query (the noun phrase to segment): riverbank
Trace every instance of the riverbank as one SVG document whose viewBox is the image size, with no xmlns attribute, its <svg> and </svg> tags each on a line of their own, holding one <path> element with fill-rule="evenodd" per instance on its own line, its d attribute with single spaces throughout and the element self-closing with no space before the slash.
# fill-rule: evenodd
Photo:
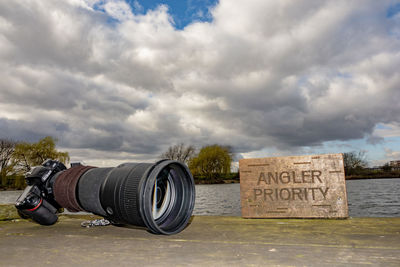
<svg viewBox="0 0 400 267">
<path fill-rule="evenodd" d="M 199 176 L 195 175 L 194 178 L 195 184 L 223 184 L 240 183 L 240 180 L 239 173 L 235 172 L 234 173 L 230 173 L 223 176 L 210 178 L 209 177 Z"/>
<path fill-rule="evenodd" d="M 358 176 L 349 176 L 344 179 L 349 180 L 365 180 L 378 179 L 376 180 L 383 179 L 395 179 L 400 178 L 400 177 L 374 177 Z"/>
<path fill-rule="evenodd" d="M 227 184 L 240 183 L 240 179 L 209 179 L 211 180 L 203 179 L 198 179 L 194 178 L 194 181 L 196 185 L 210 184 Z M 350 176 L 346 176 L 345 179 L 348 180 L 353 180 L 372 179 L 387 179 L 400 178 L 400 177 L 396 176 L 391 177 L 371 176 L 356 175 L 352 175 Z M 7 188 L 9 189 L 0 189 L 0 193 L 2 191 L 15 191 L 15 189 L 11 188 Z"/>
<path fill-rule="evenodd" d="M 400 178 L 400 171 L 393 171 L 375 170 L 371 170 L 365 169 L 350 175 L 346 175 L 345 178 L 347 180 L 351 180 L 372 179 L 381 179 L 396 178 Z M 210 178 L 195 176 L 194 177 L 195 184 L 221 184 L 240 183 L 239 173 L 232 173 L 224 177 L 214 178 Z"/>
<path fill-rule="evenodd" d="M 400 178 L 400 170 L 393 170 L 373 169 L 361 169 L 359 170 L 353 171 L 346 174 L 346 180 L 357 179 L 379 179 L 396 178 Z"/>
<path fill-rule="evenodd" d="M 240 183 L 240 180 L 238 179 L 213 179 L 209 180 L 201 179 L 194 179 L 196 185 L 197 184 L 227 184 L 236 183 Z"/>
<path fill-rule="evenodd" d="M 347 180 L 354 180 L 371 179 L 391 179 L 400 178 L 400 175 L 394 174 L 390 174 L 390 173 L 388 174 L 383 174 L 369 175 L 361 174 L 353 175 L 349 175 L 344 178 Z"/>
<path fill-rule="evenodd" d="M 194 179 L 196 185 L 197 184 L 223 184 L 240 183 L 240 180 L 238 179 L 214 179 L 208 180 L 200 179 Z M 400 177 L 396 176 L 389 177 L 379 176 L 373 176 L 355 175 L 350 175 L 352 176 L 347 176 L 346 175 L 345 180 L 357 180 L 380 179 L 393 179 L 400 178 Z"/>
<path fill-rule="evenodd" d="M 346 175 L 345 179 L 348 180 L 374 179 L 398 178 L 400 178 L 400 172 L 398 171 L 393 172 L 375 171 L 364 171 L 357 174 L 350 175 Z M 207 178 L 203 177 L 195 176 L 194 177 L 195 184 L 223 184 L 240 183 L 239 173 L 230 173 L 226 177 L 212 178 Z M 13 188 L 0 188 L 0 192 L 3 191 L 12 191 L 17 189 Z M 25 186 L 21 188 L 16 188 L 20 190 L 25 188 Z"/>
<path fill-rule="evenodd" d="M 189 226 L 179 234 L 170 236 L 153 235 L 143 229 L 111 226 L 86 228 L 80 227 L 81 221 L 94 217 L 80 216 L 60 216 L 59 222 L 52 226 L 42 226 L 26 220 L 8 221 L 0 222 L 0 263 L 5 266 L 55 265 L 60 266 L 130 266 L 134 265 L 143 266 L 348 266 L 361 265 L 384 266 L 398 266 L 400 259 L 400 218 L 353 218 L 345 220 L 325 220 L 315 219 L 311 220 L 287 219 L 243 219 L 239 217 L 207 216 L 194 216 Z"/>
</svg>

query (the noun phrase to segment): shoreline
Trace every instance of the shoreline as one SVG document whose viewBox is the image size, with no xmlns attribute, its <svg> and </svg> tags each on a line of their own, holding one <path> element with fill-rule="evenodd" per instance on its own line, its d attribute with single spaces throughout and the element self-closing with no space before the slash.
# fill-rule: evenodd
<svg viewBox="0 0 400 267">
<path fill-rule="evenodd" d="M 367 176 L 357 175 L 351 175 L 353 176 L 349 176 L 345 177 L 345 180 L 362 180 L 379 179 L 397 179 L 395 178 L 399 179 L 400 177 L 398 176 L 386 177 L 388 176 L 382 177 Z"/>
<path fill-rule="evenodd" d="M 240 183 L 240 179 L 211 179 L 213 180 L 200 179 L 194 178 L 195 185 L 203 185 L 208 184 L 206 185 L 215 184 L 233 184 Z M 357 175 L 346 176 L 345 179 L 346 181 L 353 180 L 361 180 L 382 179 L 399 179 L 400 177 L 398 176 L 394 176 L 390 177 L 386 176 L 382 177 L 367 176 Z M 7 188 L 0 188 L 0 192 L 9 191 L 15 191 L 19 189 Z"/>
<path fill-rule="evenodd" d="M 213 184 L 227 184 L 240 183 L 240 180 L 238 179 L 229 179 L 213 180 L 195 179 L 197 178 L 194 179 L 195 185 Z"/>
<path fill-rule="evenodd" d="M 195 179 L 197 178 L 194 179 L 196 185 L 203 185 L 208 184 L 206 185 L 213 184 L 229 184 L 240 183 L 240 180 L 238 179 L 231 179 L 211 180 Z M 349 177 L 345 177 L 346 182 L 347 181 L 354 180 L 359 180 L 384 179 L 399 179 L 400 177 L 378 177 L 358 176 L 347 176 Z"/>
</svg>

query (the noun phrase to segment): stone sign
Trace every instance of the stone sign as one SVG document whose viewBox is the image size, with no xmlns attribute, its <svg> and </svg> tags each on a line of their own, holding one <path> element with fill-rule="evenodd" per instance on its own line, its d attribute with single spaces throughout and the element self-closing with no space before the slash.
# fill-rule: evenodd
<svg viewBox="0 0 400 267">
<path fill-rule="evenodd" d="M 247 218 L 348 218 L 348 213 L 347 200 L 344 171 L 343 158 L 342 154 L 326 154 L 324 155 L 318 155 L 243 159 L 239 161 L 240 175 L 240 191 L 241 197 L 242 217 Z"/>
</svg>

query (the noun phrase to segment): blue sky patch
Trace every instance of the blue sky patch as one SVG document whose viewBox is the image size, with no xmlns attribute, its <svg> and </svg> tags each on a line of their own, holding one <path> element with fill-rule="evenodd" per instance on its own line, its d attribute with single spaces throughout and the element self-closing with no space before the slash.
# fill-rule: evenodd
<svg viewBox="0 0 400 267">
<path fill-rule="evenodd" d="M 396 3 L 398 4 L 391 5 L 387 10 L 387 12 L 386 16 L 389 18 L 393 17 L 400 12 L 400 3 Z"/>
<path fill-rule="evenodd" d="M 175 27 L 178 29 L 182 29 L 189 24 L 196 21 L 205 21 L 209 22 L 213 20 L 209 9 L 215 6 L 218 2 L 218 0 L 188 0 L 184 1 L 162 0 L 150 0 L 146 1 L 142 0 L 128 0 L 127 2 L 132 8 L 133 13 L 138 14 L 145 14 L 149 10 L 154 10 L 158 6 L 163 4 L 168 6 L 168 12 L 172 17 L 175 23 Z"/>
</svg>

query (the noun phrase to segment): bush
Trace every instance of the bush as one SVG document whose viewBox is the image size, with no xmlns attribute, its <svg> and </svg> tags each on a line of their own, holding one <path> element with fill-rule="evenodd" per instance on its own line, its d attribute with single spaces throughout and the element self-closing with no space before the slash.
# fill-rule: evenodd
<svg viewBox="0 0 400 267">
<path fill-rule="evenodd" d="M 203 176 L 209 179 L 218 179 L 225 175 L 229 174 L 231 165 L 232 157 L 228 147 L 224 147 L 217 145 L 213 145 L 211 146 L 207 146 L 202 148 L 197 156 L 191 159 L 189 163 L 189 167 L 194 176 Z"/>
<path fill-rule="evenodd" d="M 5 190 L 10 189 L 19 190 L 24 189 L 27 185 L 25 179 L 26 178 L 22 175 L 13 174 L 6 177 L 5 181 L 3 183 L 0 187 L 1 189 Z"/>
</svg>

